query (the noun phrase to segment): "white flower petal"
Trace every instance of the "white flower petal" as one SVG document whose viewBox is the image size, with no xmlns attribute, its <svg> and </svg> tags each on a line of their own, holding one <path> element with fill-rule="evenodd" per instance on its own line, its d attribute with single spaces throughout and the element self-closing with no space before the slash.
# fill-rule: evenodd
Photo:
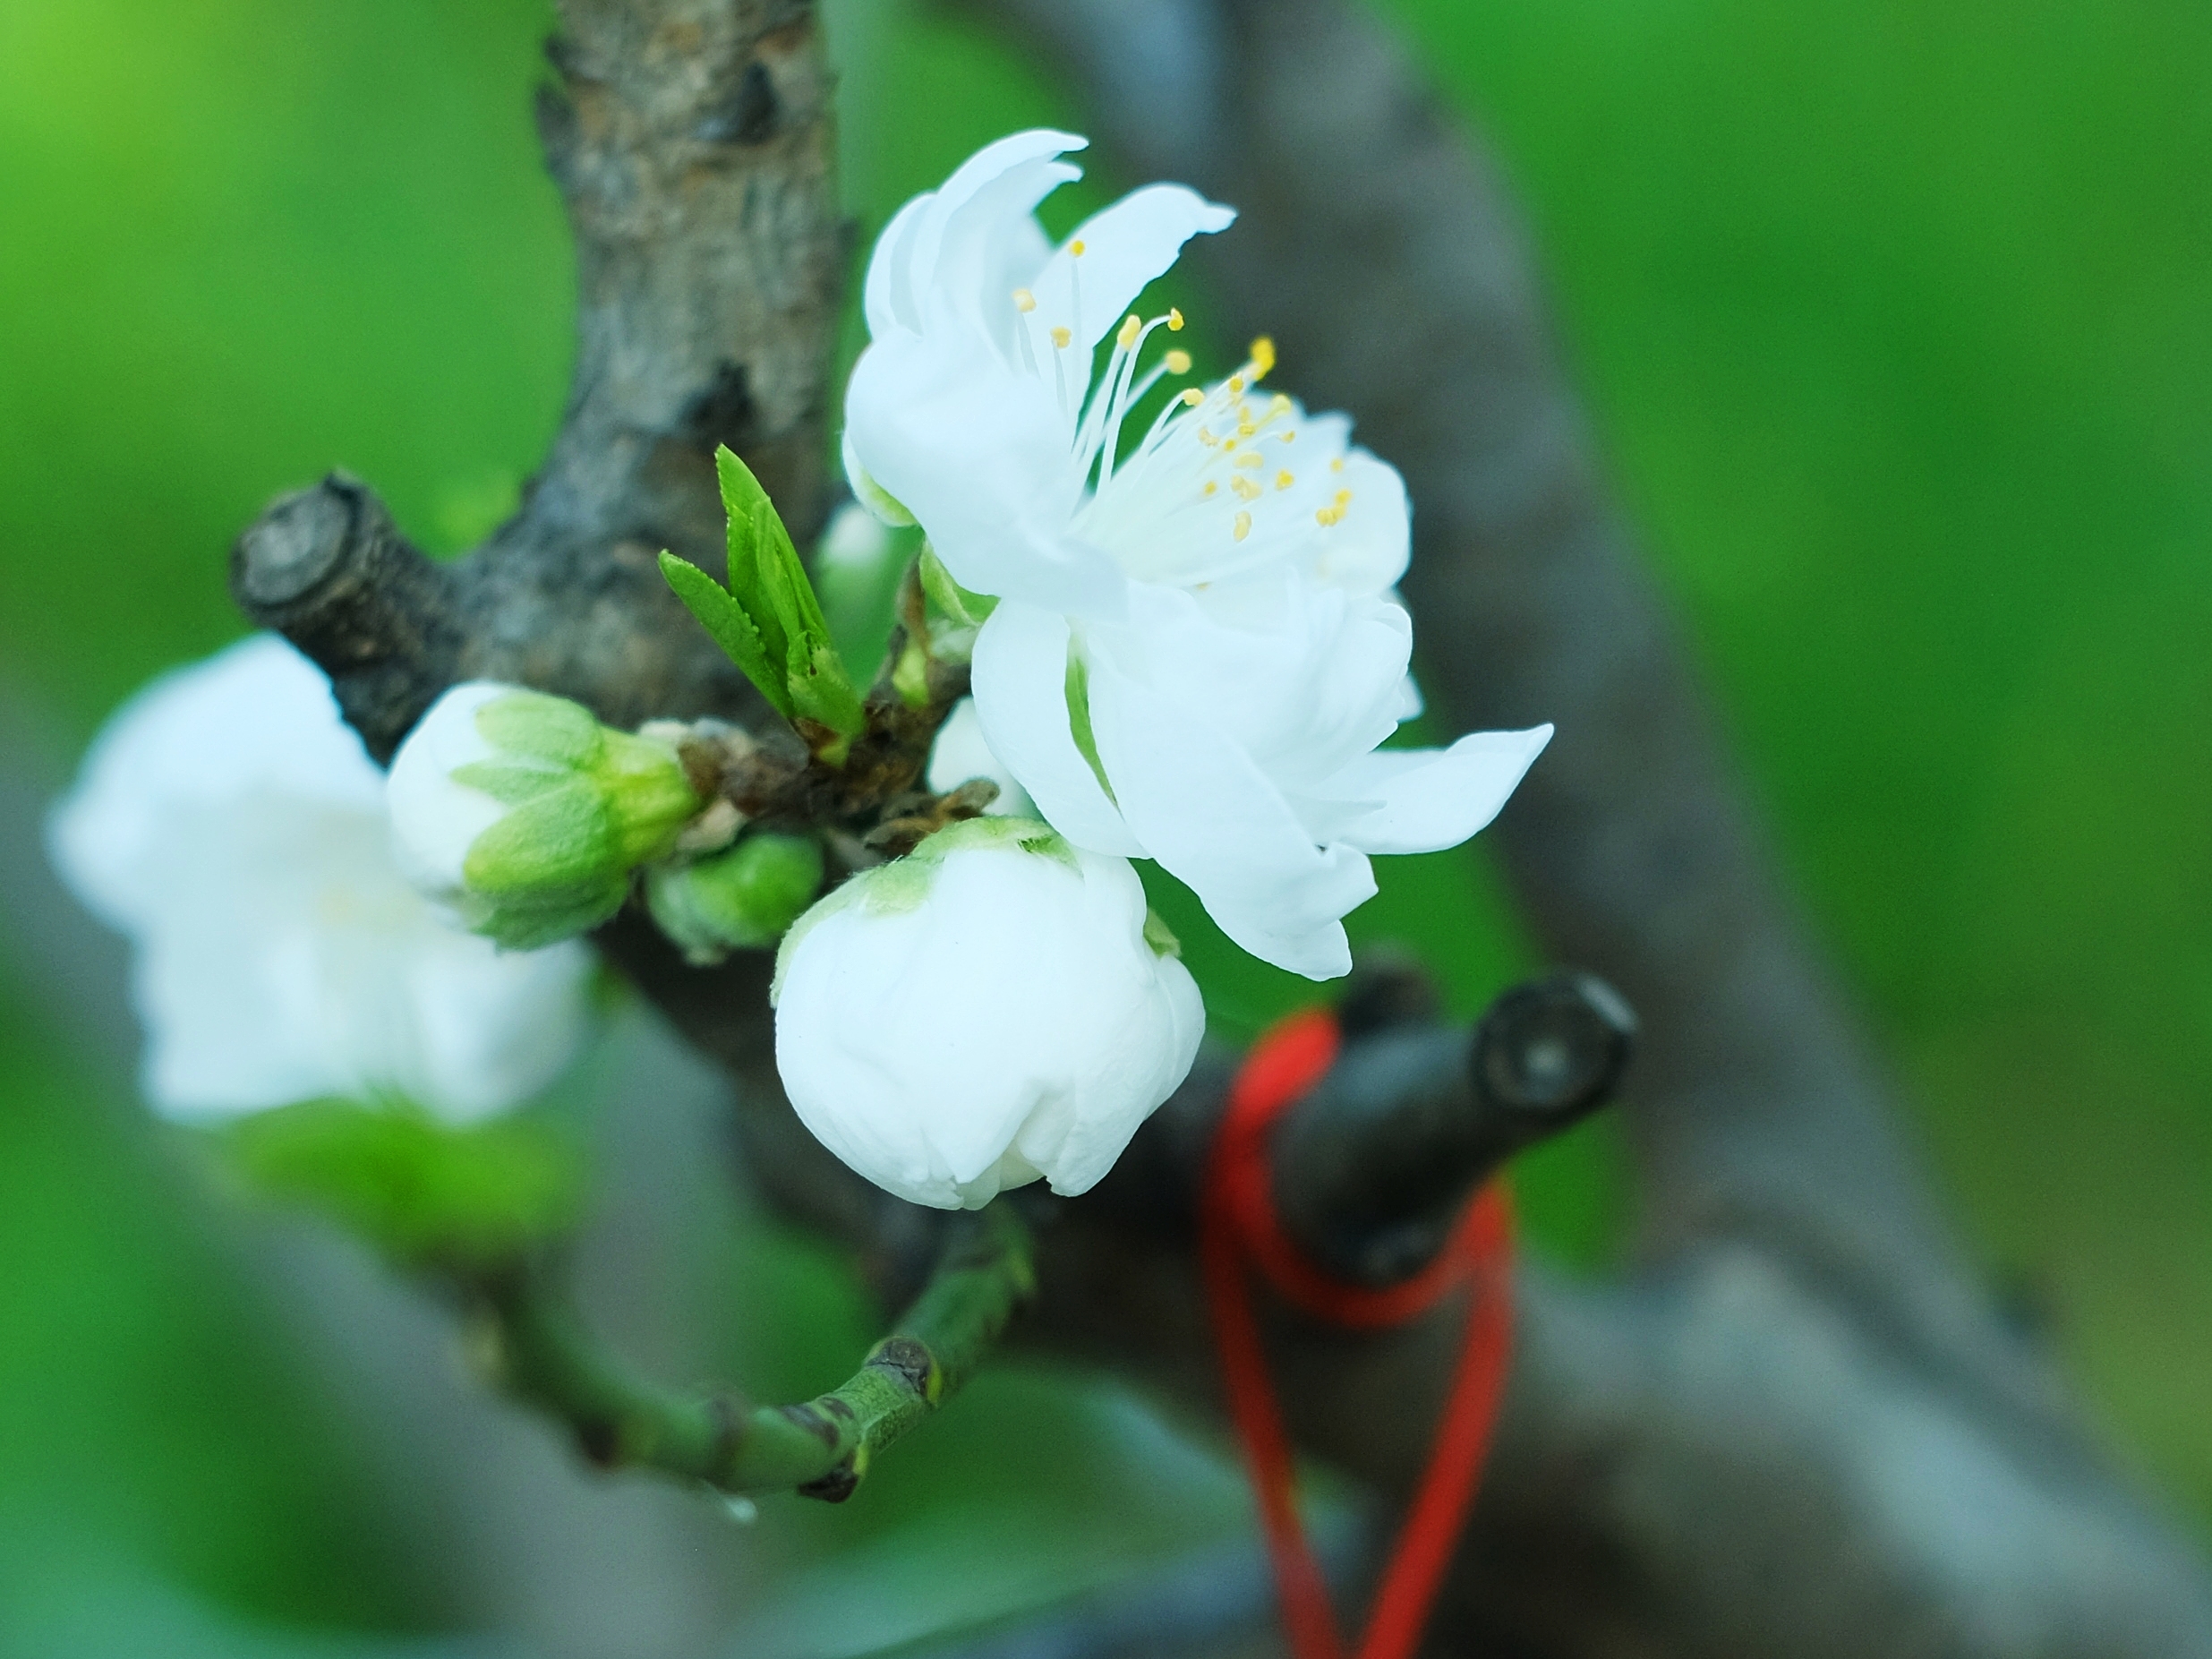
<svg viewBox="0 0 2212 1659">
<path fill-rule="evenodd" d="M 973 591 L 1033 600 L 1070 613 L 1109 613 L 1118 608 L 1123 580 L 1106 558 L 1066 534 L 1069 426 L 1043 382 L 1004 368 L 978 336 L 901 336 L 872 345 L 854 369 L 847 393 L 847 442 L 866 467 L 855 469 L 922 525 L 953 577 Z M 980 470 L 962 463 L 979 449 L 995 459 Z"/>
<path fill-rule="evenodd" d="M 1038 804 L 1048 823 L 1077 845 L 1097 852 L 1129 857 L 1145 852 L 1073 740 L 1066 697 L 1070 628 L 1064 616 L 1015 600 L 1004 600 L 986 623 L 976 641 L 972 668 L 975 702 L 988 746 Z"/>
<path fill-rule="evenodd" d="M 483 706 L 514 689 L 499 682 L 474 681 L 455 686 L 442 694 L 399 747 L 387 778 L 387 802 L 393 827 L 394 852 L 403 871 L 426 895 L 446 905 L 457 904 L 465 888 L 464 868 L 468 851 L 480 834 L 500 818 L 505 809 L 491 795 L 454 780 L 456 769 L 491 759 L 495 752 L 479 730 L 475 717 Z"/>
<path fill-rule="evenodd" d="M 985 735 L 973 697 L 961 698 L 948 714 L 934 740 L 925 780 L 932 792 L 947 793 L 971 779 L 986 778 L 998 785 L 1000 793 L 984 811 L 992 816 L 1036 817 L 1033 801 L 1011 772 L 996 757 Z"/>
<path fill-rule="evenodd" d="M 1447 748 L 1380 750 L 1356 757 L 1320 791 L 1320 812 L 1326 815 L 1329 834 L 1372 854 L 1408 854 L 1440 851 L 1465 841 L 1491 822 L 1550 738 L 1554 728 L 1548 724 L 1524 731 L 1466 734 Z"/>
<path fill-rule="evenodd" d="M 1318 847 L 1281 791 L 1243 748 L 1222 736 L 1200 712 L 1182 707 L 1101 661 L 1093 664 L 1090 683 L 1092 720 L 1102 760 L 1115 783 L 1122 815 L 1148 853 L 1191 887 L 1225 932 L 1243 948 L 1277 965 L 1317 979 L 1338 977 L 1350 969 L 1349 945 L 1340 919 L 1377 891 L 1365 855 L 1349 846 Z"/>
<path fill-rule="evenodd" d="M 1032 285 L 1038 305 L 1025 319 L 1039 363 L 1050 363 L 1053 327 L 1068 327 L 1073 338 L 1068 349 L 1088 380 L 1090 349 L 1118 326 L 1143 288 L 1173 266 L 1184 243 L 1195 235 L 1220 232 L 1234 221 L 1235 210 L 1209 202 L 1195 192 L 1178 184 L 1155 184 L 1137 190 L 1083 222 L 1064 244 L 1047 260 Z"/>
</svg>

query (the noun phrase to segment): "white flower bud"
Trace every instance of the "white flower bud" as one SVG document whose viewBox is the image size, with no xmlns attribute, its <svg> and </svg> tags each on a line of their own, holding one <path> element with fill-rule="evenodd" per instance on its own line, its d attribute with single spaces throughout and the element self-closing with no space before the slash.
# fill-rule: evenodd
<svg viewBox="0 0 2212 1659">
<path fill-rule="evenodd" d="M 364 1098 L 394 1090 L 455 1123 L 511 1107 L 551 1082 L 574 1056 L 591 1025 L 592 955 L 580 944 L 510 953 L 450 927 L 405 882 L 393 859 L 380 775 L 339 714 L 325 676 L 279 638 L 260 635 L 153 682 L 107 722 L 48 826 L 56 865 L 82 901 L 132 939 L 132 999 L 147 1032 L 143 1087 L 152 1105 L 170 1116 L 205 1121 L 329 1095 Z"/>
<path fill-rule="evenodd" d="M 1081 851 L 1035 820 L 989 818 L 960 823 L 928 838 L 910 856 L 854 877 L 794 925 L 779 954 L 775 988 L 777 1065 L 800 1120 L 850 1167 L 901 1198 L 941 1208 L 979 1208 L 1001 1191 L 1043 1177 L 1060 1194 L 1082 1193 L 1104 1176 L 1140 1125 L 1188 1073 L 1205 1018 L 1197 986 L 1148 913 L 1142 885 L 1125 859 Z"/>
<path fill-rule="evenodd" d="M 620 907 L 633 868 L 668 852 L 683 826 L 705 804 L 693 790 L 671 742 L 602 727 L 583 706 L 561 698 L 491 682 L 469 682 L 446 691 L 402 745 L 389 772 L 388 796 L 398 860 L 412 882 L 472 930 L 510 948 L 531 948 L 584 932 Z"/>
<path fill-rule="evenodd" d="M 956 703 L 936 734 L 928 760 L 926 781 L 929 790 L 941 795 L 974 778 L 986 778 L 997 784 L 1000 793 L 984 811 L 992 815 L 1029 817 L 1036 814 L 1030 797 L 989 748 L 973 697 L 963 697 Z"/>
</svg>

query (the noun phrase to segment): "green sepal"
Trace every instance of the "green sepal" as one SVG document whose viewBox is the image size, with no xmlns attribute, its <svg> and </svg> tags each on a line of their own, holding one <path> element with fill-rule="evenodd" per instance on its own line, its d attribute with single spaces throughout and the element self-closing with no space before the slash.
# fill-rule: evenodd
<svg viewBox="0 0 2212 1659">
<path fill-rule="evenodd" d="M 734 663 L 745 673 L 778 713 L 789 720 L 793 711 L 781 663 L 772 659 L 759 629 L 732 595 L 699 568 L 664 550 L 659 556 L 660 569 L 671 589 Z"/>
<path fill-rule="evenodd" d="M 969 629 L 979 628 L 998 606 L 998 598 L 968 590 L 956 580 L 930 547 L 925 546 L 920 557 L 919 574 L 924 593 L 930 604 L 954 628 Z"/>
<path fill-rule="evenodd" d="M 324 1099 L 251 1115 L 219 1131 L 234 1167 L 253 1188 L 271 1197 L 313 1209 L 344 1224 L 402 1264 L 499 1265 L 572 1229 L 583 1210 L 584 1164 L 569 1141 L 540 1121 L 510 1117 L 468 1126 L 449 1125 L 406 1101 L 373 1104 Z"/>
<path fill-rule="evenodd" d="M 512 807 L 525 803 L 573 781 L 573 772 L 545 766 L 494 760 L 469 762 L 454 768 L 450 774 L 455 782 L 484 793 L 502 806 Z"/>
<path fill-rule="evenodd" d="M 570 774 L 551 788 L 509 809 L 475 837 L 463 860 L 463 874 L 470 892 L 492 896 L 545 894 L 598 885 L 611 868 L 621 867 L 615 847 L 616 832 L 603 796 L 587 780 Z"/>
<path fill-rule="evenodd" d="M 517 689 L 491 699 L 478 709 L 474 720 L 477 730 L 492 749 L 504 754 L 522 756 L 567 769 L 586 764 L 599 752 L 602 727 L 590 711 L 576 701 L 543 693 Z"/>
</svg>

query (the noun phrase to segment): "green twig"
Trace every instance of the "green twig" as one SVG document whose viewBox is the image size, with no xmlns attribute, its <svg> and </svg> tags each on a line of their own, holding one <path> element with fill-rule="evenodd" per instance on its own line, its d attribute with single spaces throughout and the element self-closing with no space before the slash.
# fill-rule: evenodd
<svg viewBox="0 0 2212 1659">
<path fill-rule="evenodd" d="M 837 1502 L 853 1492 L 873 1457 L 920 1423 L 966 1381 L 1034 1287 L 1029 1230 L 1006 1205 L 995 1205 L 960 1224 L 927 1287 L 846 1383 L 802 1405 L 751 1407 L 729 1391 L 699 1394 L 670 1390 L 638 1376 L 585 1330 L 563 1289 L 542 1266 L 525 1267 L 474 1286 L 498 1337 L 497 1374 L 513 1396 L 568 1425 L 585 1457 L 602 1467 L 645 1467 L 739 1495 L 789 1490 Z"/>
</svg>

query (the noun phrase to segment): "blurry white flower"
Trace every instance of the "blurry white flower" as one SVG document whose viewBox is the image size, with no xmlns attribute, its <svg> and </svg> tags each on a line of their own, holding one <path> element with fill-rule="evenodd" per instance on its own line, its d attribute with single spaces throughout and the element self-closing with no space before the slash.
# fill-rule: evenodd
<svg viewBox="0 0 2212 1659">
<path fill-rule="evenodd" d="M 999 1192 L 1044 1176 L 1062 1194 L 1081 1193 L 1103 1176 L 1141 1123 L 1188 1073 L 1204 1027 L 1197 985 L 1149 917 L 1142 886 L 1125 860 L 1081 851 L 1037 821 L 988 817 L 956 825 L 928 838 L 910 856 L 856 876 L 803 917 L 784 938 L 774 988 L 777 1063 L 792 1105 L 809 1129 L 853 1169 L 904 1199 L 943 1208 L 979 1208 Z"/>
<path fill-rule="evenodd" d="M 1491 820 L 1550 731 L 1476 733 L 1443 750 L 1377 750 L 1409 707 L 1410 621 L 1390 593 L 1408 560 L 1407 504 L 1396 470 L 1349 442 L 1349 421 L 1257 391 L 1276 355 L 1263 339 L 1237 373 L 1211 387 L 1187 386 L 1125 441 L 1124 419 L 1161 378 L 1188 375 L 1190 356 L 1173 348 L 1139 372 L 1154 334 L 1182 328 L 1179 312 L 1144 321 L 1124 310 L 1195 234 L 1222 230 L 1234 215 L 1176 184 L 1147 186 L 1089 219 L 1057 250 L 1048 244 L 1031 210 L 1077 168 L 1058 158 L 1085 140 L 1035 131 L 994 143 L 901 211 L 878 241 L 866 282 L 871 341 L 849 385 L 844 454 L 856 493 L 888 518 L 918 521 L 948 572 L 965 587 L 999 599 L 973 647 L 974 691 L 987 743 L 1058 831 L 1091 851 L 1154 858 L 1191 886 L 1229 936 L 1255 955 L 1320 979 L 1349 970 L 1342 917 L 1375 891 L 1367 854 L 1432 851 L 1462 842 Z M 1094 375 L 1094 348 L 1111 334 L 1112 346 Z"/>
<path fill-rule="evenodd" d="M 932 748 L 926 776 L 927 786 L 935 793 L 947 793 L 971 779 L 986 778 L 999 785 L 1000 793 L 985 810 L 989 815 L 1029 817 L 1035 816 L 1035 805 L 1018 782 L 990 749 L 972 697 L 958 701 L 938 731 Z"/>
<path fill-rule="evenodd" d="M 476 680 L 444 692 L 401 745 L 389 774 L 388 799 L 400 867 L 425 896 L 450 911 L 467 928 L 512 948 L 532 948 L 578 934 L 608 919 L 624 901 L 633 868 L 670 851 L 684 825 L 705 805 L 692 789 L 672 742 L 613 731 L 574 702 L 512 686 Z"/>
<path fill-rule="evenodd" d="M 454 1121 L 477 1118 L 518 1102 L 548 1084 L 573 1057 L 590 1021 L 591 957 L 580 945 L 514 955 L 447 926 L 400 876 L 390 848 L 381 777 L 339 716 L 325 677 L 282 640 L 261 635 L 152 682 L 110 718 L 47 826 L 53 860 L 81 900 L 133 940 L 133 998 L 148 1034 L 143 1087 L 156 1107 L 179 1118 L 216 1118 L 317 1097 L 396 1090 Z"/>
</svg>

